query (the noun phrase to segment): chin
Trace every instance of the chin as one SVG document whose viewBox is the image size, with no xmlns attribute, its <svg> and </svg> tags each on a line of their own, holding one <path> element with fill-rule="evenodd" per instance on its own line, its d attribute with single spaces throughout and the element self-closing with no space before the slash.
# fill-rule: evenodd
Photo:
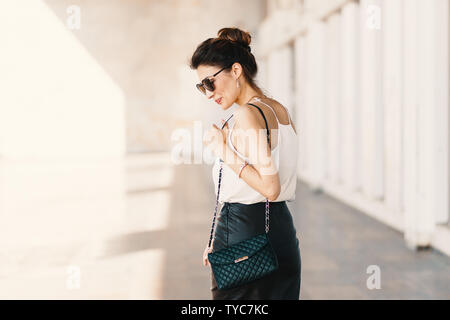
<svg viewBox="0 0 450 320">
<path fill-rule="evenodd" d="M 220 103 L 220 107 L 224 110 L 226 110 L 232 106 L 228 104 L 223 104 L 225 103 L 221 104 Z"/>
</svg>

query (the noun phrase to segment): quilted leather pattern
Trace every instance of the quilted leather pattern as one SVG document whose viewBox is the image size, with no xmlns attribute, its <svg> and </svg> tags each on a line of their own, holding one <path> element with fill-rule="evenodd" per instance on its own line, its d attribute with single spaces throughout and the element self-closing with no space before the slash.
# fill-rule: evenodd
<svg viewBox="0 0 450 320">
<path fill-rule="evenodd" d="M 212 268 L 217 285 L 219 289 L 228 289 L 236 287 L 261 278 L 278 269 L 278 261 L 275 253 L 265 232 L 252 238 L 240 242 L 234 245 L 228 247 L 208 254 L 208 258 Z"/>
</svg>

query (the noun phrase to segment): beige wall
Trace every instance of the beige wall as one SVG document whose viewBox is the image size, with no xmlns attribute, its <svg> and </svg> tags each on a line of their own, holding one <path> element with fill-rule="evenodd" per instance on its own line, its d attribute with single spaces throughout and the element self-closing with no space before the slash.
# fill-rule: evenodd
<svg viewBox="0 0 450 320">
<path fill-rule="evenodd" d="M 112 157 L 123 156 L 125 149 L 124 97 L 121 89 L 97 61 L 73 35 L 71 31 L 63 24 L 42 1 L 1 1 L 0 11 L 6 13 L 0 20 L 0 37 L 1 41 L 0 60 L 0 147 L 0 155 L 6 158 L 53 158 L 94 157 Z"/>
<path fill-rule="evenodd" d="M 73 3 L 81 8 L 81 29 L 72 31 L 77 40 L 123 92 L 126 114 L 126 148 L 128 152 L 136 152 L 158 150 L 170 150 L 171 144 L 170 137 L 172 132 L 181 126 L 192 127 L 192 119 L 201 120 L 208 117 L 208 113 L 213 110 L 195 90 L 196 74 L 187 67 L 187 63 L 196 46 L 208 37 L 215 37 L 218 30 L 226 26 L 238 26 L 254 32 L 265 12 L 265 2 L 261 0 L 239 1 L 174 0 L 170 1 L 148 0 L 133 1 L 117 0 L 99 1 L 45 0 L 45 3 L 61 21 L 65 22 L 68 16 L 67 7 Z M 108 118 L 108 112 L 103 115 Z"/>
</svg>

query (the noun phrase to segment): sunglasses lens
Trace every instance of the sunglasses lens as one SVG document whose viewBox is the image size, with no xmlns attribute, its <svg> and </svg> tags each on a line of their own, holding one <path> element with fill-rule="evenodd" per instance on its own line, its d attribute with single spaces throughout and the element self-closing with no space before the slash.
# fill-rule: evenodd
<svg viewBox="0 0 450 320">
<path fill-rule="evenodd" d="M 211 92 L 215 90 L 214 83 L 210 79 L 206 79 L 202 82 L 204 86 L 208 91 L 212 91 Z"/>
<path fill-rule="evenodd" d="M 199 91 L 201 91 L 205 96 L 206 94 L 206 90 L 213 92 L 215 89 L 214 83 L 214 79 L 211 79 L 207 78 L 203 80 L 202 80 L 201 84 L 197 84 L 196 86 Z"/>
<path fill-rule="evenodd" d="M 203 94 L 206 94 L 206 91 L 203 85 L 201 84 L 197 84 L 196 86 L 199 91 Z"/>
</svg>

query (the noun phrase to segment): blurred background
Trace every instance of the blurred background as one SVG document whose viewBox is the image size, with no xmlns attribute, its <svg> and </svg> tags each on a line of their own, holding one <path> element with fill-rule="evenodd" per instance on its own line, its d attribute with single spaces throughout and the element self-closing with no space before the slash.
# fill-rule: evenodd
<svg viewBox="0 0 450 320">
<path fill-rule="evenodd" d="M 197 74 L 187 66 L 196 46 L 223 27 L 238 27 L 252 33 L 251 47 L 259 66 L 257 83 L 290 110 L 298 132 L 299 154 L 296 200 L 288 203 L 296 225 L 302 259 L 301 299 L 450 299 L 449 147 L 449 0 L 163 0 L 32 0 L 4 0 L 0 2 L 0 278 L 0 299 L 210 299 L 210 271 L 200 263 L 208 238 L 215 201 L 211 172 L 211 156 L 202 147 L 202 132 L 230 115 L 235 107 L 223 112 L 196 90 Z"/>
</svg>

